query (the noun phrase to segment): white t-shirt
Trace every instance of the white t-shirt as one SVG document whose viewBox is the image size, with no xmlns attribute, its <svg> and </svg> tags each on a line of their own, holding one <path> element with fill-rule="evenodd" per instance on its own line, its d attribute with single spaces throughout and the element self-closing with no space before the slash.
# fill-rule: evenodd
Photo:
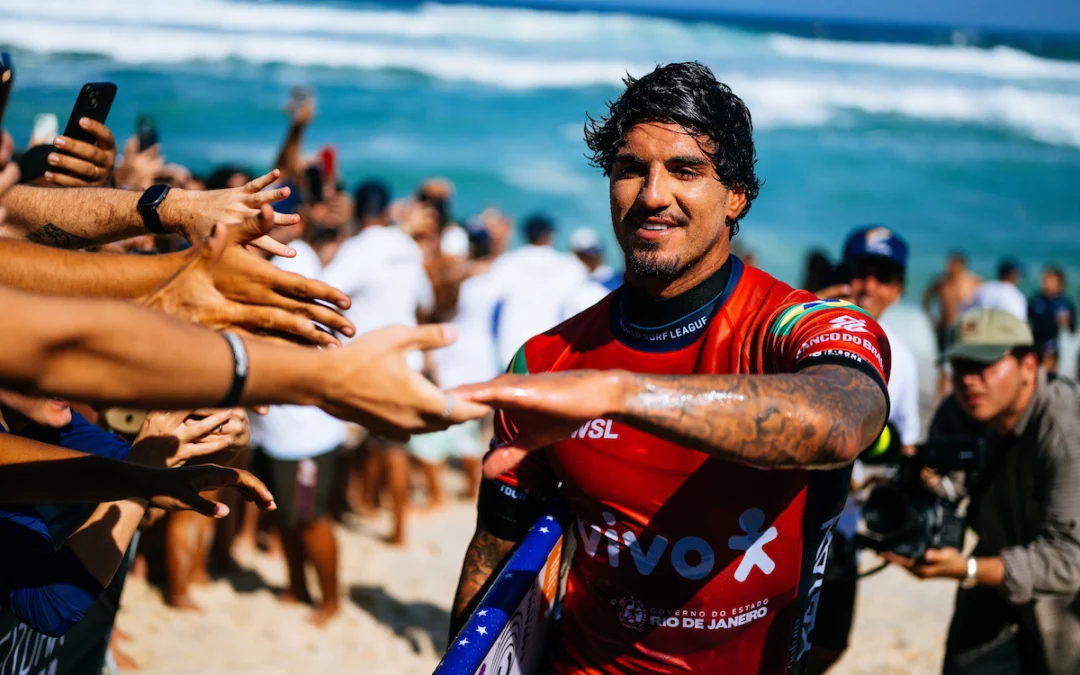
<svg viewBox="0 0 1080 675">
<path fill-rule="evenodd" d="M 457 341 L 445 348 L 433 352 L 437 370 L 438 384 L 446 389 L 470 383 L 486 381 L 498 375 L 503 367 L 498 362 L 494 338 L 493 313 L 499 294 L 495 279 L 490 273 L 467 278 L 460 289 L 456 313 L 452 322 L 458 329 L 459 333 Z"/>
<path fill-rule="evenodd" d="M 890 410 L 889 421 L 897 428 L 901 441 L 905 445 L 914 445 L 920 440 L 921 426 L 919 411 L 919 393 L 918 364 L 913 352 L 894 330 L 883 323 L 881 325 L 889 341 L 892 357 L 888 389 L 890 401 Z"/>
<path fill-rule="evenodd" d="M 588 279 L 587 269 L 576 257 L 560 252 L 549 246 L 528 245 L 504 254 L 493 265 L 491 271 L 501 291 L 501 304 L 496 330 L 497 347 L 500 363 L 508 363 L 516 352 L 528 339 L 557 325 L 563 318 L 563 313 L 574 291 Z"/>
<path fill-rule="evenodd" d="M 1025 321 L 1028 321 L 1027 300 L 1017 287 L 1010 283 L 1002 281 L 989 281 L 981 284 L 977 290 L 969 308 L 994 308 L 1006 311 Z"/>
<path fill-rule="evenodd" d="M 343 244 L 334 258 L 323 272 L 322 280 L 347 294 L 352 299 L 352 306 L 345 314 L 356 325 L 357 336 L 388 325 L 417 326 L 416 315 L 418 310 L 430 311 L 434 301 L 432 286 L 423 265 L 423 252 L 411 237 L 394 227 L 374 226 L 366 228 Z M 424 359 L 419 351 L 409 354 L 409 364 L 419 370 Z"/>
<path fill-rule="evenodd" d="M 271 457 L 282 460 L 298 460 L 321 455 L 336 448 L 346 440 L 347 431 L 345 423 L 314 407 L 287 405 L 272 406 L 265 416 L 250 414 L 252 444 L 261 448 Z M 274 257 L 270 261 L 280 269 L 316 279 L 320 277 L 321 265 L 317 255 L 311 247 L 303 241 L 298 240 L 289 244 L 298 254 L 293 258 Z"/>
<path fill-rule="evenodd" d="M 611 292 L 601 283 L 590 278 L 571 292 L 570 296 L 563 310 L 561 320 L 565 320 L 589 308 L 604 298 Z"/>
<path fill-rule="evenodd" d="M 1078 379 L 1078 361 L 1080 361 L 1080 332 L 1072 332 L 1063 328 L 1058 331 L 1057 344 L 1057 373 L 1074 381 Z"/>
</svg>

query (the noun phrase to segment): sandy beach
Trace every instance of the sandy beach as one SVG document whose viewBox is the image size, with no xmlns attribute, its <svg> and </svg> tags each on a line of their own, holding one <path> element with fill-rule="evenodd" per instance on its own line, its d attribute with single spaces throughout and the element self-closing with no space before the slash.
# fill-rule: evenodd
<svg viewBox="0 0 1080 675">
<path fill-rule="evenodd" d="M 359 673 L 422 675 L 433 670 L 445 645 L 451 599 L 460 563 L 474 524 L 475 512 L 471 505 L 456 503 L 437 513 L 415 517 L 410 526 L 410 545 L 400 550 L 381 543 L 389 522 L 351 519 L 340 528 L 342 592 L 347 598 L 341 615 L 322 631 L 306 623 L 310 608 L 280 604 L 273 594 L 285 584 L 284 564 L 259 551 L 241 561 L 248 570 L 194 589 L 193 596 L 206 613 L 179 612 L 164 606 L 159 591 L 139 578 L 128 581 L 117 626 L 133 639 L 122 645 L 148 675 L 228 674 L 257 672 L 261 675 L 355 675 Z M 862 582 L 851 650 L 834 671 L 839 675 L 917 675 L 938 673 L 955 584 L 943 582 L 917 583 L 901 570 L 890 568 Z M 876 560 L 868 553 L 864 566 Z"/>
</svg>

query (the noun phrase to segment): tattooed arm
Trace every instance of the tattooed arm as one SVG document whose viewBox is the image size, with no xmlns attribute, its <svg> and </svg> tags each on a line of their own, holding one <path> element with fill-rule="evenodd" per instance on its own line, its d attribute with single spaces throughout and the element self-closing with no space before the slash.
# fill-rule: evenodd
<svg viewBox="0 0 1080 675">
<path fill-rule="evenodd" d="M 785 468 L 790 467 L 827 468 L 848 464 L 879 435 L 887 417 L 887 401 L 881 386 L 863 371 L 840 365 L 811 366 L 796 374 L 692 376 L 624 375 L 622 402 L 612 416 L 622 422 L 665 439 L 710 454 L 763 467 Z"/>
<path fill-rule="evenodd" d="M 149 233 L 136 208 L 142 193 L 127 190 L 100 188 L 50 188 L 19 185 L 11 188 L 3 197 L 8 221 L 0 223 L 0 238 L 24 239 L 54 247 L 77 249 Z M 275 170 L 237 188 L 203 191 L 171 189 L 158 209 L 163 228 L 170 232 L 179 232 L 193 244 L 205 240 L 215 224 L 231 225 L 255 218 L 261 206 L 288 197 L 289 188 L 263 190 L 279 177 L 279 172 Z M 288 254 L 290 248 L 262 236 L 251 244 L 271 253 Z M 274 213 L 274 225 L 291 225 L 299 222 L 299 215 Z"/>
<path fill-rule="evenodd" d="M 450 625 L 449 642 L 453 641 L 482 598 L 489 585 L 516 544 L 512 541 L 501 539 L 478 527 L 467 549 L 452 609 Z"/>
<path fill-rule="evenodd" d="M 8 211 L 7 221 L 0 225 L 0 237 L 22 239 L 60 248 L 77 249 L 148 233 L 136 209 L 140 193 L 128 191 L 99 188 L 54 188 L 19 185 L 12 188 L 5 196 L 4 203 Z"/>
<path fill-rule="evenodd" d="M 485 461 L 484 475 L 496 477 L 518 463 L 530 451 L 565 438 L 587 420 L 607 417 L 673 442 L 718 457 L 766 468 L 829 468 L 848 464 L 879 435 L 887 417 L 887 400 L 882 386 L 863 371 L 843 365 L 811 365 L 796 373 L 781 374 L 660 376 L 619 371 L 573 371 L 524 376 L 506 374 L 488 383 L 464 386 L 453 393 L 496 408 L 542 416 L 542 423 L 530 424 L 511 442 L 491 453 Z"/>
</svg>

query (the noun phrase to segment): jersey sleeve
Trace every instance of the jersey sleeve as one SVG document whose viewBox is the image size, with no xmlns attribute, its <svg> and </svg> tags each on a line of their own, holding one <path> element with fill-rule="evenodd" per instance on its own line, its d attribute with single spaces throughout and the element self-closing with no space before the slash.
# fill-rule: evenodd
<svg viewBox="0 0 1080 675">
<path fill-rule="evenodd" d="M 815 300 L 787 305 L 778 312 L 770 323 L 765 340 L 765 356 L 776 372 L 796 372 L 812 365 L 835 364 L 854 368 L 866 373 L 880 385 L 888 400 L 887 386 L 891 365 L 891 349 L 883 329 L 866 311 L 855 305 L 841 300 Z"/>
<path fill-rule="evenodd" d="M 549 498 L 554 494 L 558 481 L 551 467 L 546 448 L 532 452 L 515 468 L 494 479 L 482 479 L 478 504 L 478 527 L 502 539 L 519 542 L 543 511 Z M 495 415 L 494 435 L 491 441 L 492 451 L 512 440 L 519 431 L 511 415 L 501 410 Z M 511 361 L 508 372 L 514 374 L 528 374 L 523 345 Z"/>
</svg>

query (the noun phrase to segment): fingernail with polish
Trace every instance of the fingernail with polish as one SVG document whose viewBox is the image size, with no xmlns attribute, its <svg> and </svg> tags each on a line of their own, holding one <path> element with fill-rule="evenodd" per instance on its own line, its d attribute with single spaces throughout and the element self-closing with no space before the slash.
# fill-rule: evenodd
<svg viewBox="0 0 1080 675">
<path fill-rule="evenodd" d="M 47 159 L 50 164 L 57 164 L 59 161 L 59 155 L 55 153 L 50 153 Z"/>
<path fill-rule="evenodd" d="M 53 172 L 44 172 L 43 177 L 47 180 L 51 181 L 55 178 Z"/>
<path fill-rule="evenodd" d="M 79 123 L 81 127 L 85 128 L 89 128 L 90 124 L 90 122 L 89 118 L 84 117 L 80 119 Z"/>
<path fill-rule="evenodd" d="M 57 147 L 64 147 L 66 144 L 66 140 L 62 137 L 56 137 L 53 142 L 53 144 Z"/>
</svg>

